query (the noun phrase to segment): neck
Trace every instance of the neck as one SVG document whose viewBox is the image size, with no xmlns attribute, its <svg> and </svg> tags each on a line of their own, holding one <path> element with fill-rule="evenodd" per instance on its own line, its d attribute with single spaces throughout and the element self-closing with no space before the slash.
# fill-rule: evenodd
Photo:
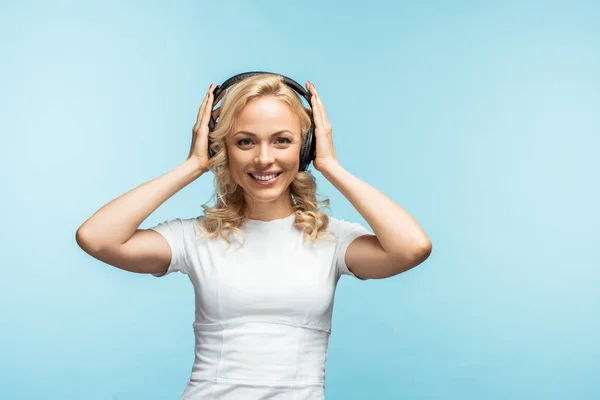
<svg viewBox="0 0 600 400">
<path fill-rule="evenodd" d="M 253 220 L 270 221 L 287 217 L 294 212 L 294 206 L 290 193 L 286 196 L 281 196 L 278 200 L 267 202 L 259 202 L 246 199 L 246 206 L 248 209 L 248 218 Z"/>
</svg>

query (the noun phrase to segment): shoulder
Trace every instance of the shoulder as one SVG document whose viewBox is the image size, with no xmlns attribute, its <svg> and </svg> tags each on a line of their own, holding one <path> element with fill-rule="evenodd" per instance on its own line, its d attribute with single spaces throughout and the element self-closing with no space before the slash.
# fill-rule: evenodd
<svg viewBox="0 0 600 400">
<path fill-rule="evenodd" d="M 342 236 L 350 232 L 360 232 L 364 234 L 366 233 L 370 233 L 361 223 L 353 222 L 331 216 L 329 216 L 329 222 L 325 230 L 334 233 L 337 237 Z"/>
<path fill-rule="evenodd" d="M 177 236 L 193 237 L 200 236 L 200 233 L 204 231 L 203 216 L 198 217 L 186 218 L 175 218 L 161 222 L 149 229 L 157 231 L 164 234 L 169 234 Z"/>
</svg>

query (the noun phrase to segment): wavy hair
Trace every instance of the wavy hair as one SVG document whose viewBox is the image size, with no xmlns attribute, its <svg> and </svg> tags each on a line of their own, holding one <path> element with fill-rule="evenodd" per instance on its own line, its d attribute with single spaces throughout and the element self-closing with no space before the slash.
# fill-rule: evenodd
<svg viewBox="0 0 600 400">
<path fill-rule="evenodd" d="M 241 232 L 240 227 L 249 217 L 249 209 L 244 197 L 242 189 L 233 179 L 228 161 L 226 142 L 234 127 L 237 117 L 247 104 L 253 100 L 264 97 L 271 96 L 286 103 L 299 118 L 302 138 L 306 135 L 311 125 L 311 110 L 304 108 L 299 96 L 296 92 L 285 84 L 281 76 L 273 74 L 262 74 L 249 77 L 231 87 L 224 96 L 221 105 L 218 122 L 214 131 L 210 133 L 211 148 L 216 154 L 209 160 L 208 169 L 214 173 L 215 192 L 212 198 L 216 198 L 216 204 L 212 207 L 202 205 L 204 212 L 203 224 L 208 238 L 222 237 L 230 246 L 230 241 L 225 233 Z M 319 210 L 323 207 L 329 208 L 329 199 L 316 200 L 316 180 L 310 171 L 298 172 L 290 185 L 291 201 L 295 215 L 294 226 L 304 232 L 303 237 L 313 243 L 327 235 L 326 229 L 329 222 L 329 216 Z"/>
</svg>

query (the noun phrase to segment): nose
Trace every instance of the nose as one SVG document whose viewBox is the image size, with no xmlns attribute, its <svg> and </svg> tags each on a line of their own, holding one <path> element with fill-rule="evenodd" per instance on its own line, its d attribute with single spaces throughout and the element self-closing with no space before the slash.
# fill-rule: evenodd
<svg viewBox="0 0 600 400">
<path fill-rule="evenodd" d="M 259 165 L 266 165 L 270 164 L 274 162 L 274 158 L 269 154 L 269 144 L 267 143 L 262 143 L 258 148 L 259 150 L 257 154 L 255 155 L 254 162 Z"/>
</svg>

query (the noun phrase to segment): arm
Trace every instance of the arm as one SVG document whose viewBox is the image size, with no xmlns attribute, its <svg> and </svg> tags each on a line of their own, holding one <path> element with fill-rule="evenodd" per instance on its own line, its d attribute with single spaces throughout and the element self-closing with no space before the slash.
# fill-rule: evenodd
<svg viewBox="0 0 600 400">
<path fill-rule="evenodd" d="M 314 162 L 315 169 L 319 170 L 350 202 L 365 219 L 376 235 L 364 235 L 353 240 L 346 250 L 345 259 L 346 264 L 353 274 L 361 278 L 384 278 L 396 275 L 420 264 L 430 255 L 432 247 L 431 241 L 420 226 L 405 210 L 382 193 L 349 173 L 338 163 L 333 145 L 332 128 L 328 120 L 324 106 L 313 84 L 307 81 L 307 88 L 311 94 L 311 102 L 315 124 L 316 148 L 316 156 Z"/>
<path fill-rule="evenodd" d="M 177 192 L 203 174 L 194 159 L 189 159 L 172 170 L 137 187 L 106 204 L 81 225 L 76 234 L 76 240 L 78 244 L 85 252 L 98 259 L 111 265 L 133 272 L 153 273 L 166 271 L 171 259 L 171 250 L 165 239 L 157 232 L 150 230 L 138 230 L 139 225 L 162 204 Z"/>
<path fill-rule="evenodd" d="M 356 275 L 362 278 L 384 278 L 396 275 L 414 267 L 423 262 L 430 255 L 432 248 L 431 241 L 421 227 L 404 209 L 378 190 L 349 173 L 338 162 L 332 162 L 325 166 L 321 172 L 350 202 L 367 222 L 375 234 L 360 236 L 349 245 L 346 254 L 346 263 L 349 269 Z"/>
<path fill-rule="evenodd" d="M 186 161 L 172 170 L 127 192 L 104 206 L 83 223 L 76 233 L 76 240 L 79 246 L 90 255 L 109 264 L 128 271 L 146 273 L 162 273 L 167 271 L 172 257 L 171 249 L 166 239 L 159 233 L 152 230 L 138 230 L 141 223 L 164 202 L 184 187 L 208 171 L 209 156 L 208 151 L 208 123 L 212 109 L 213 99 L 212 92 L 215 88 L 211 84 L 199 110 L 197 120 L 193 128 L 193 135 L 190 151 Z"/>
</svg>

